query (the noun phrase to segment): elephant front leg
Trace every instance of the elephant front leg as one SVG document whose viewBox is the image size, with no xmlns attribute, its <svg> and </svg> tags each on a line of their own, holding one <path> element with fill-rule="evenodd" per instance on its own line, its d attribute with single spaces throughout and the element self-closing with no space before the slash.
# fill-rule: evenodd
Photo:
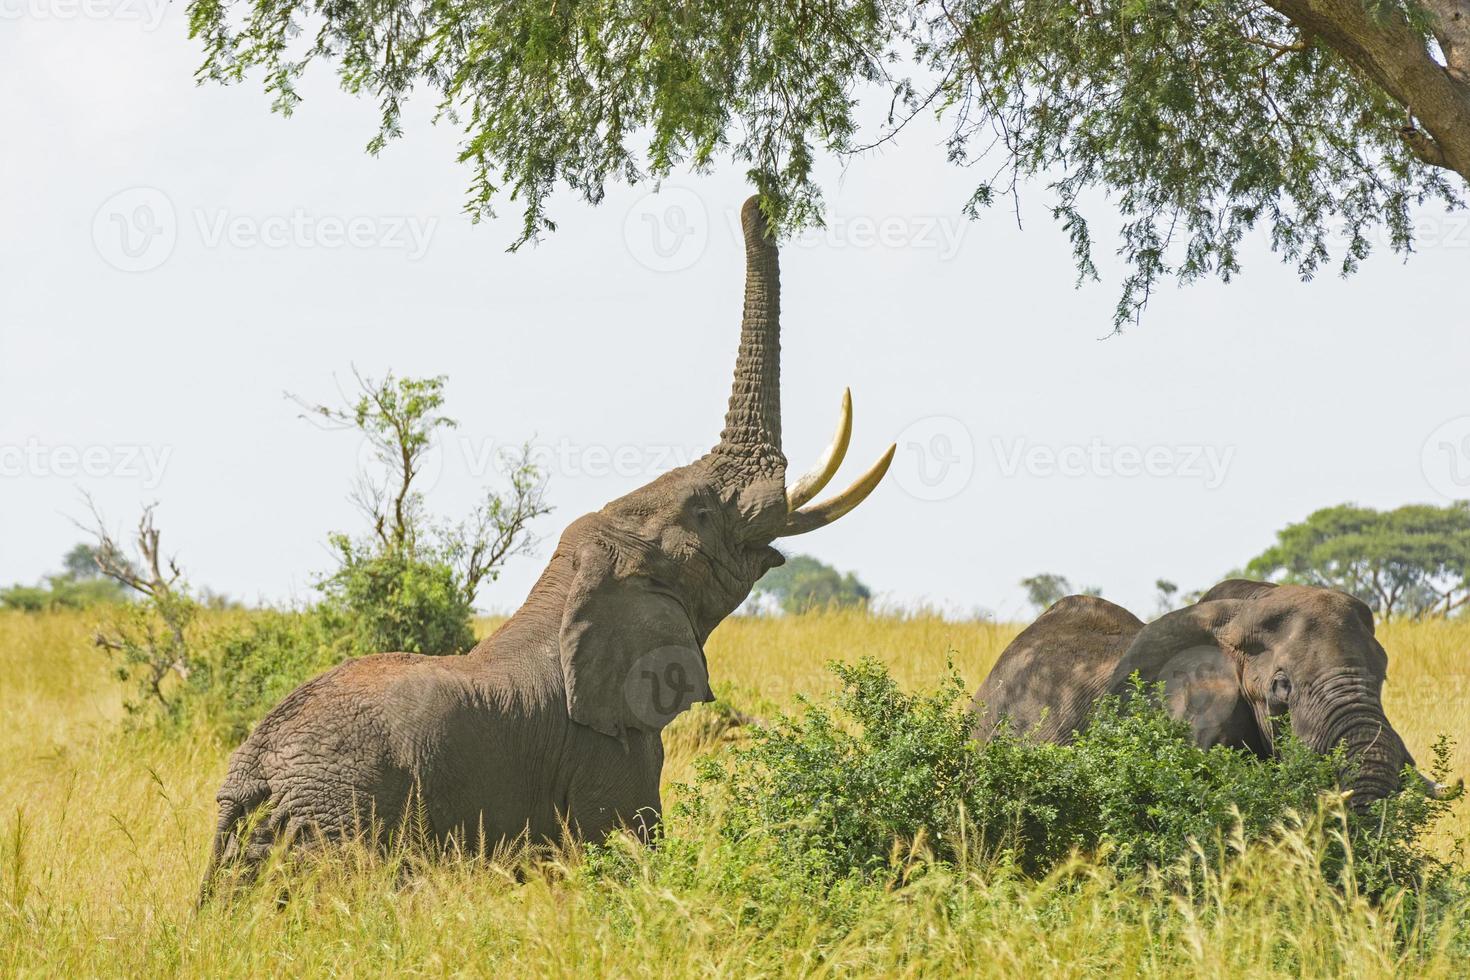
<svg viewBox="0 0 1470 980">
<path fill-rule="evenodd" d="M 588 840 L 600 842 L 613 832 L 626 829 L 644 843 L 655 841 L 661 819 L 660 781 L 663 761 L 662 745 L 658 733 L 628 732 L 626 749 L 616 740 L 594 733 L 596 740 L 588 754 L 590 763 L 578 766 L 567 793 L 567 821 L 578 835 Z"/>
</svg>

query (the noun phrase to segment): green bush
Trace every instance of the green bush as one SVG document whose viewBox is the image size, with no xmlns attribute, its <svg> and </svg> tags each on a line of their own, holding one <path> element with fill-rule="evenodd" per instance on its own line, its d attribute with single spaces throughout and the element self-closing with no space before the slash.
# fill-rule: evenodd
<svg viewBox="0 0 1470 980">
<path fill-rule="evenodd" d="M 464 653 L 474 645 L 472 598 L 462 586 L 454 566 L 427 549 L 414 552 L 407 548 L 378 548 L 356 544 L 342 534 L 331 539 L 339 555 L 339 569 L 320 583 L 324 596 L 322 611 L 353 655 L 398 651 L 437 655 Z"/>
<path fill-rule="evenodd" d="M 1105 699 L 1088 729 L 1071 746 L 1037 745 L 1004 731 L 984 745 L 970 739 L 971 717 L 962 705 L 965 686 L 956 675 L 931 694 L 903 693 L 880 665 L 866 660 L 855 666 L 833 665 L 844 686 L 833 707 L 804 703 L 799 717 L 785 717 L 726 759 L 706 761 L 685 810 L 695 820 L 715 823 L 727 842 L 758 842 L 780 856 L 775 862 L 826 889 L 856 876 L 867 880 L 904 873 L 905 855 L 966 866 L 987 861 L 1029 874 L 1047 873 L 1076 851 L 1097 855 L 1125 874 L 1154 867 L 1166 875 L 1179 875 L 1194 842 L 1223 859 L 1228 841 L 1247 842 L 1267 837 L 1281 824 L 1318 813 L 1322 796 L 1335 792 L 1342 757 L 1317 755 L 1287 734 L 1268 761 L 1220 746 L 1207 751 L 1194 746 L 1187 725 L 1170 719 L 1153 693 L 1141 687 L 1128 700 Z M 1426 831 L 1449 807 L 1410 787 L 1359 816 L 1333 810 L 1344 829 L 1325 861 L 1352 869 L 1352 886 L 1373 893 L 1444 882 L 1449 871 L 1421 843 Z"/>
<path fill-rule="evenodd" d="M 347 658 L 341 642 L 334 642 L 324 617 L 316 612 L 261 610 L 237 621 L 217 627 L 199 640 L 193 665 L 179 692 L 180 718 L 211 731 L 231 745 L 242 741 L 256 722 L 295 687 Z"/>
<path fill-rule="evenodd" d="M 124 602 L 127 598 L 113 581 L 101 579 L 76 581 L 62 576 L 48 577 L 46 587 L 17 585 L 0 591 L 0 608 L 10 608 L 28 612 L 39 612 L 66 609 L 83 609 L 98 605 Z"/>
</svg>

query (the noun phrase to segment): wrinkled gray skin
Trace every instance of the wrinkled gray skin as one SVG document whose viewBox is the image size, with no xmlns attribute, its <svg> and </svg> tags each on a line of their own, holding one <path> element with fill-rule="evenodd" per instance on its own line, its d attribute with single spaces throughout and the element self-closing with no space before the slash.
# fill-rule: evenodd
<svg viewBox="0 0 1470 980">
<path fill-rule="evenodd" d="M 622 825 L 647 833 L 660 817 L 661 728 L 693 703 L 712 699 L 702 646 L 712 630 L 744 600 L 759 577 L 783 560 L 771 541 L 824 524 L 842 512 L 788 508 L 779 408 L 779 277 L 776 249 L 753 197 L 744 207 L 748 280 L 735 378 L 721 441 L 710 453 L 571 523 L 519 612 L 465 656 L 439 658 L 390 652 L 349 661 L 301 686 L 271 711 L 232 756 L 218 798 L 219 816 L 206 896 L 219 865 L 241 862 L 249 872 L 278 842 L 311 845 L 378 828 L 385 840 L 421 798 L 424 831 L 432 840 L 486 848 L 526 832 L 531 840 L 557 840 L 564 827 L 593 840 Z"/>
<path fill-rule="evenodd" d="M 1126 694 L 1134 671 L 1147 683 L 1165 682 L 1167 708 L 1174 717 L 1189 721 L 1200 746 L 1221 744 L 1267 755 L 1275 742 L 1271 719 L 1289 712 L 1295 734 L 1313 749 L 1324 753 L 1343 742 L 1356 765 L 1352 802 L 1360 807 L 1397 789 L 1403 766 L 1414 761 L 1382 710 L 1381 692 L 1387 669 L 1387 655 L 1375 638 L 1372 612 L 1361 601 L 1335 590 L 1232 579 L 1215 586 L 1196 603 L 1145 625 L 1123 608 L 1099 598 L 1071 595 L 1052 606 L 1005 650 L 975 696 L 976 736 L 988 739 L 1002 717 L 1009 717 L 1016 731 L 1040 740 L 1065 744 L 1084 726 L 1097 699 L 1105 694 Z"/>
</svg>

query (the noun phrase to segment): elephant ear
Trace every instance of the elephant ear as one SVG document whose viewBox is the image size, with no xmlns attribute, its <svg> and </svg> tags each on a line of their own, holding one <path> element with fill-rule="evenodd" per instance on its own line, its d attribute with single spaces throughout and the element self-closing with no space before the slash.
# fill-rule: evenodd
<svg viewBox="0 0 1470 980">
<path fill-rule="evenodd" d="M 1354 614 L 1370 636 L 1376 635 L 1373 610 L 1365 602 L 1356 596 L 1346 592 L 1343 593 L 1349 600 Z"/>
<path fill-rule="evenodd" d="M 1107 687 L 1111 693 L 1127 696 L 1131 690 L 1131 677 L 1136 671 L 1146 685 L 1164 684 L 1164 704 L 1172 717 L 1190 722 L 1197 744 L 1205 747 L 1222 744 L 1261 750 L 1251 705 L 1241 693 L 1237 661 L 1221 648 L 1218 636 L 1243 604 L 1240 599 L 1219 599 L 1201 602 L 1163 616 L 1141 630 L 1119 662 Z"/>
<path fill-rule="evenodd" d="M 704 654 L 683 606 L 671 596 L 657 590 L 649 578 L 632 569 L 620 568 L 614 552 L 601 541 L 591 540 L 573 555 L 574 573 L 559 632 L 560 664 L 563 672 L 569 713 L 574 721 L 618 738 L 628 729 L 656 733 L 695 702 L 712 700 Z"/>
</svg>

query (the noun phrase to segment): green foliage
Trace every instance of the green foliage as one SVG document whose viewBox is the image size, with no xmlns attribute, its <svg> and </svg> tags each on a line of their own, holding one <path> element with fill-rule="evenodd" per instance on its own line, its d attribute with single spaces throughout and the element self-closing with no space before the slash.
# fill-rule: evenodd
<svg viewBox="0 0 1470 980">
<path fill-rule="evenodd" d="M 92 544 L 80 543 L 72 548 L 63 558 L 63 572 L 45 577 L 43 585 L 33 586 L 17 585 L 7 589 L 0 589 L 0 607 L 30 612 L 41 612 L 62 609 L 77 609 L 127 600 L 127 588 L 120 583 L 101 574 L 97 559 L 98 551 Z"/>
<path fill-rule="evenodd" d="M 1042 573 L 1021 580 L 1020 584 L 1027 590 L 1028 599 L 1039 611 L 1044 610 L 1068 595 L 1077 594 L 1067 577 L 1052 573 Z M 1080 590 L 1080 594 L 1099 597 L 1102 593 L 1101 587 L 1087 586 Z"/>
<path fill-rule="evenodd" d="M 229 744 L 236 744 L 246 737 L 254 723 L 296 687 L 344 659 L 343 645 L 334 637 L 326 617 L 313 611 L 260 610 L 212 629 L 194 645 L 197 651 L 189 675 L 178 691 L 178 718 L 211 732 Z"/>
<path fill-rule="evenodd" d="M 330 540 L 339 558 L 339 569 L 319 584 L 324 594 L 323 612 L 346 642 L 348 650 L 355 655 L 394 651 L 441 655 L 467 652 L 475 643 L 471 622 L 474 611 L 451 564 L 421 549 L 386 549 L 356 544 L 344 535 L 334 535 Z"/>
<path fill-rule="evenodd" d="M 201 607 L 189 596 L 186 586 L 175 581 L 154 593 L 144 595 L 139 602 L 118 604 L 109 608 L 109 613 L 94 634 L 93 643 L 109 657 L 117 677 L 130 688 L 123 702 L 128 715 L 135 720 L 156 716 L 175 722 L 181 717 L 182 703 L 179 694 L 179 683 L 188 679 L 193 666 L 190 637 Z"/>
<path fill-rule="evenodd" d="M 1168 876 L 1180 875 L 1195 844 L 1218 853 L 1272 836 L 1282 824 L 1317 813 L 1321 794 L 1334 794 L 1342 756 L 1319 756 L 1287 734 L 1268 761 L 1220 746 L 1206 751 L 1194 746 L 1187 724 L 1170 718 L 1153 692 L 1138 682 L 1131 698 L 1103 700 L 1088 728 L 1069 746 L 1037 745 L 1004 731 L 984 745 L 970 739 L 971 715 L 961 706 L 965 685 L 956 675 L 930 694 L 905 694 L 878 663 L 867 660 L 855 666 L 833 665 L 844 686 L 833 709 L 806 703 L 800 717 L 782 719 L 728 759 L 705 761 L 692 802 L 693 820 L 713 819 L 727 841 L 762 840 L 778 866 L 796 868 L 822 888 L 857 877 L 892 879 L 913 856 L 963 866 L 987 861 L 1035 875 L 1049 873 L 1076 851 L 1092 854 L 1124 873 L 1154 868 Z M 1431 858 L 1422 836 L 1448 808 L 1411 786 L 1363 815 L 1340 814 L 1343 846 L 1327 855 L 1337 870 L 1352 868 L 1352 886 L 1376 895 L 1444 880 L 1448 869 Z M 1350 864 L 1345 848 L 1357 848 Z"/>
<path fill-rule="evenodd" d="M 1162 614 L 1174 608 L 1174 598 L 1179 592 L 1179 586 L 1171 580 L 1160 578 L 1155 581 L 1156 595 L 1156 612 Z"/>
<path fill-rule="evenodd" d="M 784 564 L 767 572 L 754 586 L 751 596 L 758 602 L 765 596 L 784 612 L 794 614 L 816 609 L 865 605 L 871 598 L 871 592 L 851 571 L 845 574 L 809 555 L 790 555 Z"/>
<path fill-rule="evenodd" d="M 1443 172 L 1420 161 L 1409 140 L 1421 136 L 1406 108 L 1324 43 L 1267 6 L 1232 0 L 1160 3 L 1143 0 L 955 0 L 939 5 L 881 0 L 827 0 L 793 5 L 738 2 L 497 4 L 411 0 L 320 6 L 301 0 L 189 0 L 190 32 L 205 46 L 200 78 L 233 83 L 258 68 L 276 109 L 288 114 L 300 100 L 296 83 L 313 60 L 336 58 L 343 89 L 378 99 L 382 121 L 371 152 L 401 133 L 402 104 L 416 85 L 434 91 L 443 117 L 465 131 L 460 156 L 474 171 L 467 211 L 478 218 L 507 196 L 524 207 L 520 243 L 556 226 L 545 205 L 561 184 L 596 205 L 609 181 L 659 180 L 681 166 L 702 172 L 724 158 L 745 169 L 777 224 L 790 228 L 820 220 L 820 193 L 812 174 L 818 151 L 852 155 L 893 138 L 917 115 L 935 110 L 952 125 L 946 152 L 954 165 L 988 164 L 967 208 L 972 214 L 1033 176 L 1048 182 L 1051 212 L 1071 238 L 1079 277 L 1096 277 L 1092 227 L 1083 210 L 1088 190 L 1103 190 L 1122 214 L 1118 250 L 1127 264 L 1114 325 L 1135 317 L 1161 279 L 1237 274 L 1241 240 L 1263 224 L 1274 248 L 1307 279 L 1329 261 L 1350 273 L 1371 250 L 1370 233 L 1383 227 L 1395 252 L 1412 249 L 1411 205 L 1429 199 L 1456 200 Z M 860 133 L 855 110 L 860 92 L 887 108 L 870 132 Z"/>
<path fill-rule="evenodd" d="M 526 446 L 498 457 L 509 489 L 504 494 L 488 491 L 469 519 L 457 525 L 436 523 L 427 516 L 423 496 L 414 484 L 439 431 L 456 427 L 456 421 L 443 413 L 445 378 L 396 378 L 391 372 L 381 380 L 358 378 L 360 395 L 345 407 L 308 406 L 312 417 L 332 428 L 355 432 L 367 440 L 385 473 L 378 481 L 362 474 L 355 498 L 373 528 L 370 536 L 358 540 L 339 533 L 330 537 L 339 567 L 317 583 L 324 595 L 323 611 L 355 655 L 396 650 L 436 655 L 466 652 L 475 642 L 470 621 L 482 583 L 496 580 L 506 559 L 534 548 L 529 522 L 551 511 L 544 498 L 544 481 Z"/>
<path fill-rule="evenodd" d="M 1360 598 L 1381 615 L 1447 615 L 1470 602 L 1470 502 L 1460 501 L 1444 507 L 1408 505 L 1386 512 L 1347 504 L 1322 509 L 1278 532 L 1276 544 L 1249 562 L 1246 571 L 1250 576 L 1340 589 Z"/>
</svg>

